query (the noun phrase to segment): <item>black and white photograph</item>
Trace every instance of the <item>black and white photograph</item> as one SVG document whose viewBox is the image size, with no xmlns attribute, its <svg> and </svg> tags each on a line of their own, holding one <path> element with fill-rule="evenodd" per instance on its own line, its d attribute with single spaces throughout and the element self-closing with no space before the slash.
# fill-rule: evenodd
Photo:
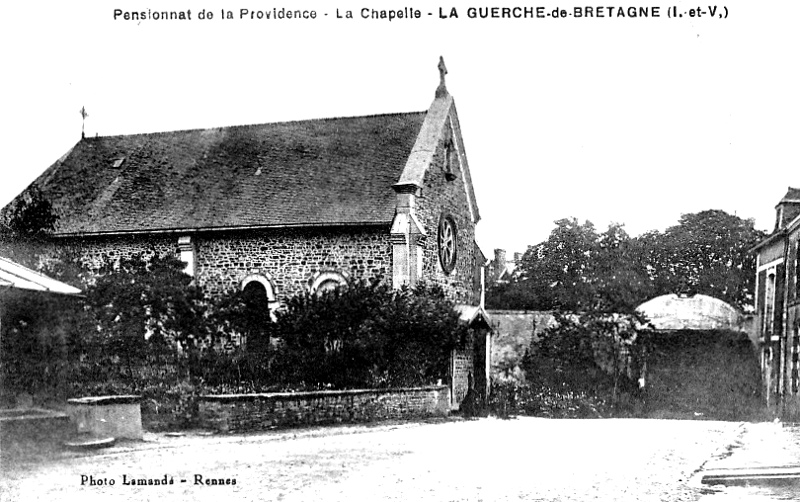
<svg viewBox="0 0 800 502">
<path fill-rule="evenodd" d="M 248 0 L 13 2 L 0 12 L 3 123 L 0 161 L 0 501 L 55 500 L 108 501 L 637 501 L 718 502 L 800 500 L 800 147 L 800 4 L 788 0 L 603 4 L 562 1 L 529 4 L 270 2 Z"/>
</svg>

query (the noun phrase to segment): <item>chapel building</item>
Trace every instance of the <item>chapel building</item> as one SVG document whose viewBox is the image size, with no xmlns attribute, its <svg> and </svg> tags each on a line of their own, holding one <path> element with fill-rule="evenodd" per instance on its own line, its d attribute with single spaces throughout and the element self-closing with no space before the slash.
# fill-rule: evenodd
<svg viewBox="0 0 800 502">
<path fill-rule="evenodd" d="M 446 67 L 439 61 L 440 82 L 432 102 L 426 111 L 116 136 L 85 137 L 30 185 L 52 204 L 59 218 L 53 236 L 54 245 L 78 249 L 85 262 L 94 268 L 131 255 L 173 254 L 186 263 L 186 270 L 209 296 L 240 288 L 265 296 L 271 310 L 298 293 L 319 291 L 344 284 L 349 280 L 382 280 L 396 288 L 421 282 L 440 286 L 457 305 L 465 321 L 488 328 L 482 306 L 484 257 L 474 238 L 480 217 L 455 102 L 445 86 Z M 472 357 L 462 363 L 472 374 Z M 467 387 L 453 391 L 463 396 Z M 24 191 L 11 205 L 26 196 Z"/>
</svg>

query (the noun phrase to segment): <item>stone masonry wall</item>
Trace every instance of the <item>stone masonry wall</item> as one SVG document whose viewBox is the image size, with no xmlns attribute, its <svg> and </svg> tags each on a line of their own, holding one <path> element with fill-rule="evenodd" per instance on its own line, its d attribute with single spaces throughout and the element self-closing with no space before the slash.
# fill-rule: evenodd
<svg viewBox="0 0 800 502">
<path fill-rule="evenodd" d="M 277 299 L 281 301 L 307 290 L 317 274 L 323 272 L 337 272 L 352 279 L 386 279 L 391 277 L 391 247 L 387 228 L 377 227 L 253 231 L 233 233 L 208 233 L 192 236 L 195 248 L 195 276 L 208 295 L 215 296 L 228 290 L 240 288 L 242 280 L 251 275 L 262 275 L 272 283 Z M 155 254 L 180 256 L 177 234 L 153 236 L 134 236 L 71 238 L 57 241 L 56 245 L 66 244 L 81 255 L 85 263 L 96 269 L 103 264 L 140 254 L 147 258 Z"/>
<path fill-rule="evenodd" d="M 455 303 L 475 305 L 479 302 L 480 294 L 479 288 L 480 282 L 475 275 L 479 274 L 475 247 L 475 226 L 471 219 L 467 194 L 465 189 L 463 173 L 454 154 L 451 158 L 451 171 L 456 178 L 449 182 L 445 176 L 446 149 L 444 144 L 448 141 L 454 141 L 454 134 L 447 121 L 446 130 L 437 146 L 431 166 L 426 173 L 422 192 L 417 201 L 416 213 L 428 235 L 422 241 L 424 247 L 423 258 L 423 277 L 426 282 L 440 285 Z M 450 214 L 454 219 L 457 229 L 457 260 L 454 270 L 447 275 L 442 268 L 438 257 L 437 232 L 440 216 L 444 213 Z"/>
<path fill-rule="evenodd" d="M 416 418 L 430 416 L 445 416 L 449 411 L 449 389 L 445 386 L 430 386 L 417 388 L 329 391 L 284 393 L 201 396 L 199 404 L 199 421 L 201 426 L 221 432 L 243 432 L 267 430 L 276 426 L 364 422 L 379 420 Z"/>
<path fill-rule="evenodd" d="M 240 233 L 227 235 L 209 234 L 198 236 L 196 240 L 196 268 L 198 281 L 206 290 L 208 294 L 215 295 L 227 290 L 239 288 L 243 279 L 251 274 L 266 276 L 273 285 L 278 300 L 284 300 L 308 289 L 316 274 L 323 272 L 337 272 L 355 280 L 370 279 L 390 279 L 392 254 L 388 228 L 378 227 L 363 228 L 283 230 Z"/>
<path fill-rule="evenodd" d="M 467 394 L 471 386 L 474 387 L 474 377 L 473 373 L 474 357 L 474 352 L 471 346 L 452 351 L 452 376 L 453 398 L 453 407 L 457 409 Z"/>
<path fill-rule="evenodd" d="M 92 269 L 99 269 L 102 265 L 115 262 L 123 258 L 130 258 L 136 255 L 140 255 L 147 259 L 156 254 L 163 256 L 168 255 L 179 256 L 179 250 L 177 244 L 177 237 L 165 235 L 157 236 L 119 236 L 97 237 L 77 237 L 58 239 L 49 245 L 66 248 L 79 254 L 83 262 Z"/>
</svg>

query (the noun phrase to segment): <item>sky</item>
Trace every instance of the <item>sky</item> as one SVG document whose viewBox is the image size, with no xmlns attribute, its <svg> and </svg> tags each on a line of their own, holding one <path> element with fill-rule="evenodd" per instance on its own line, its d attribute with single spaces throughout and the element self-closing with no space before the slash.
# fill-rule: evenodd
<svg viewBox="0 0 800 502">
<path fill-rule="evenodd" d="M 6 204 L 80 139 L 82 126 L 89 137 L 320 118 L 427 110 L 439 81 L 437 62 L 443 55 L 448 70 L 447 86 L 455 100 L 481 216 L 476 238 L 488 257 L 496 247 L 518 252 L 546 239 L 556 219 L 574 217 L 603 229 L 611 222 L 622 223 L 631 235 L 675 225 L 682 214 L 717 208 L 755 221 L 757 229 L 772 230 L 774 207 L 789 186 L 800 187 L 800 59 L 799 1 L 733 1 L 717 4 L 633 2 L 622 7 L 660 8 L 660 17 L 603 17 L 574 17 L 577 2 L 494 5 L 564 10 L 571 16 L 524 19 L 471 18 L 468 9 L 487 5 L 458 0 L 438 4 L 373 2 L 371 9 L 420 9 L 420 19 L 362 19 L 363 5 L 346 1 L 273 3 L 249 0 L 104 1 L 14 2 L 3 7 L 0 25 L 2 79 L 0 165 L 0 206 Z M 316 13 L 316 19 L 241 19 L 241 13 L 288 8 Z M 124 20 L 125 12 L 182 11 L 191 10 L 191 20 Z M 690 8 L 704 10 L 703 17 L 690 17 Z M 213 13 L 213 19 L 198 19 L 202 10 Z M 668 16 L 673 5 L 683 17 Z M 715 18 L 707 13 L 716 4 Z"/>
</svg>

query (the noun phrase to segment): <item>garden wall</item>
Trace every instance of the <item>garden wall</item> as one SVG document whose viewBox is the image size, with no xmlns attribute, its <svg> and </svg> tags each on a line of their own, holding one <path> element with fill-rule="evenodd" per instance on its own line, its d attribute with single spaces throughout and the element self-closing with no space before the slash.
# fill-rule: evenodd
<svg viewBox="0 0 800 502">
<path fill-rule="evenodd" d="M 449 412 L 449 388 L 445 386 L 429 386 L 415 388 L 355 390 L 223 395 L 207 395 L 199 397 L 199 426 L 221 432 L 244 432 L 264 430 L 279 426 L 364 422 L 380 420 L 417 418 L 429 416 L 446 416 Z"/>
</svg>

